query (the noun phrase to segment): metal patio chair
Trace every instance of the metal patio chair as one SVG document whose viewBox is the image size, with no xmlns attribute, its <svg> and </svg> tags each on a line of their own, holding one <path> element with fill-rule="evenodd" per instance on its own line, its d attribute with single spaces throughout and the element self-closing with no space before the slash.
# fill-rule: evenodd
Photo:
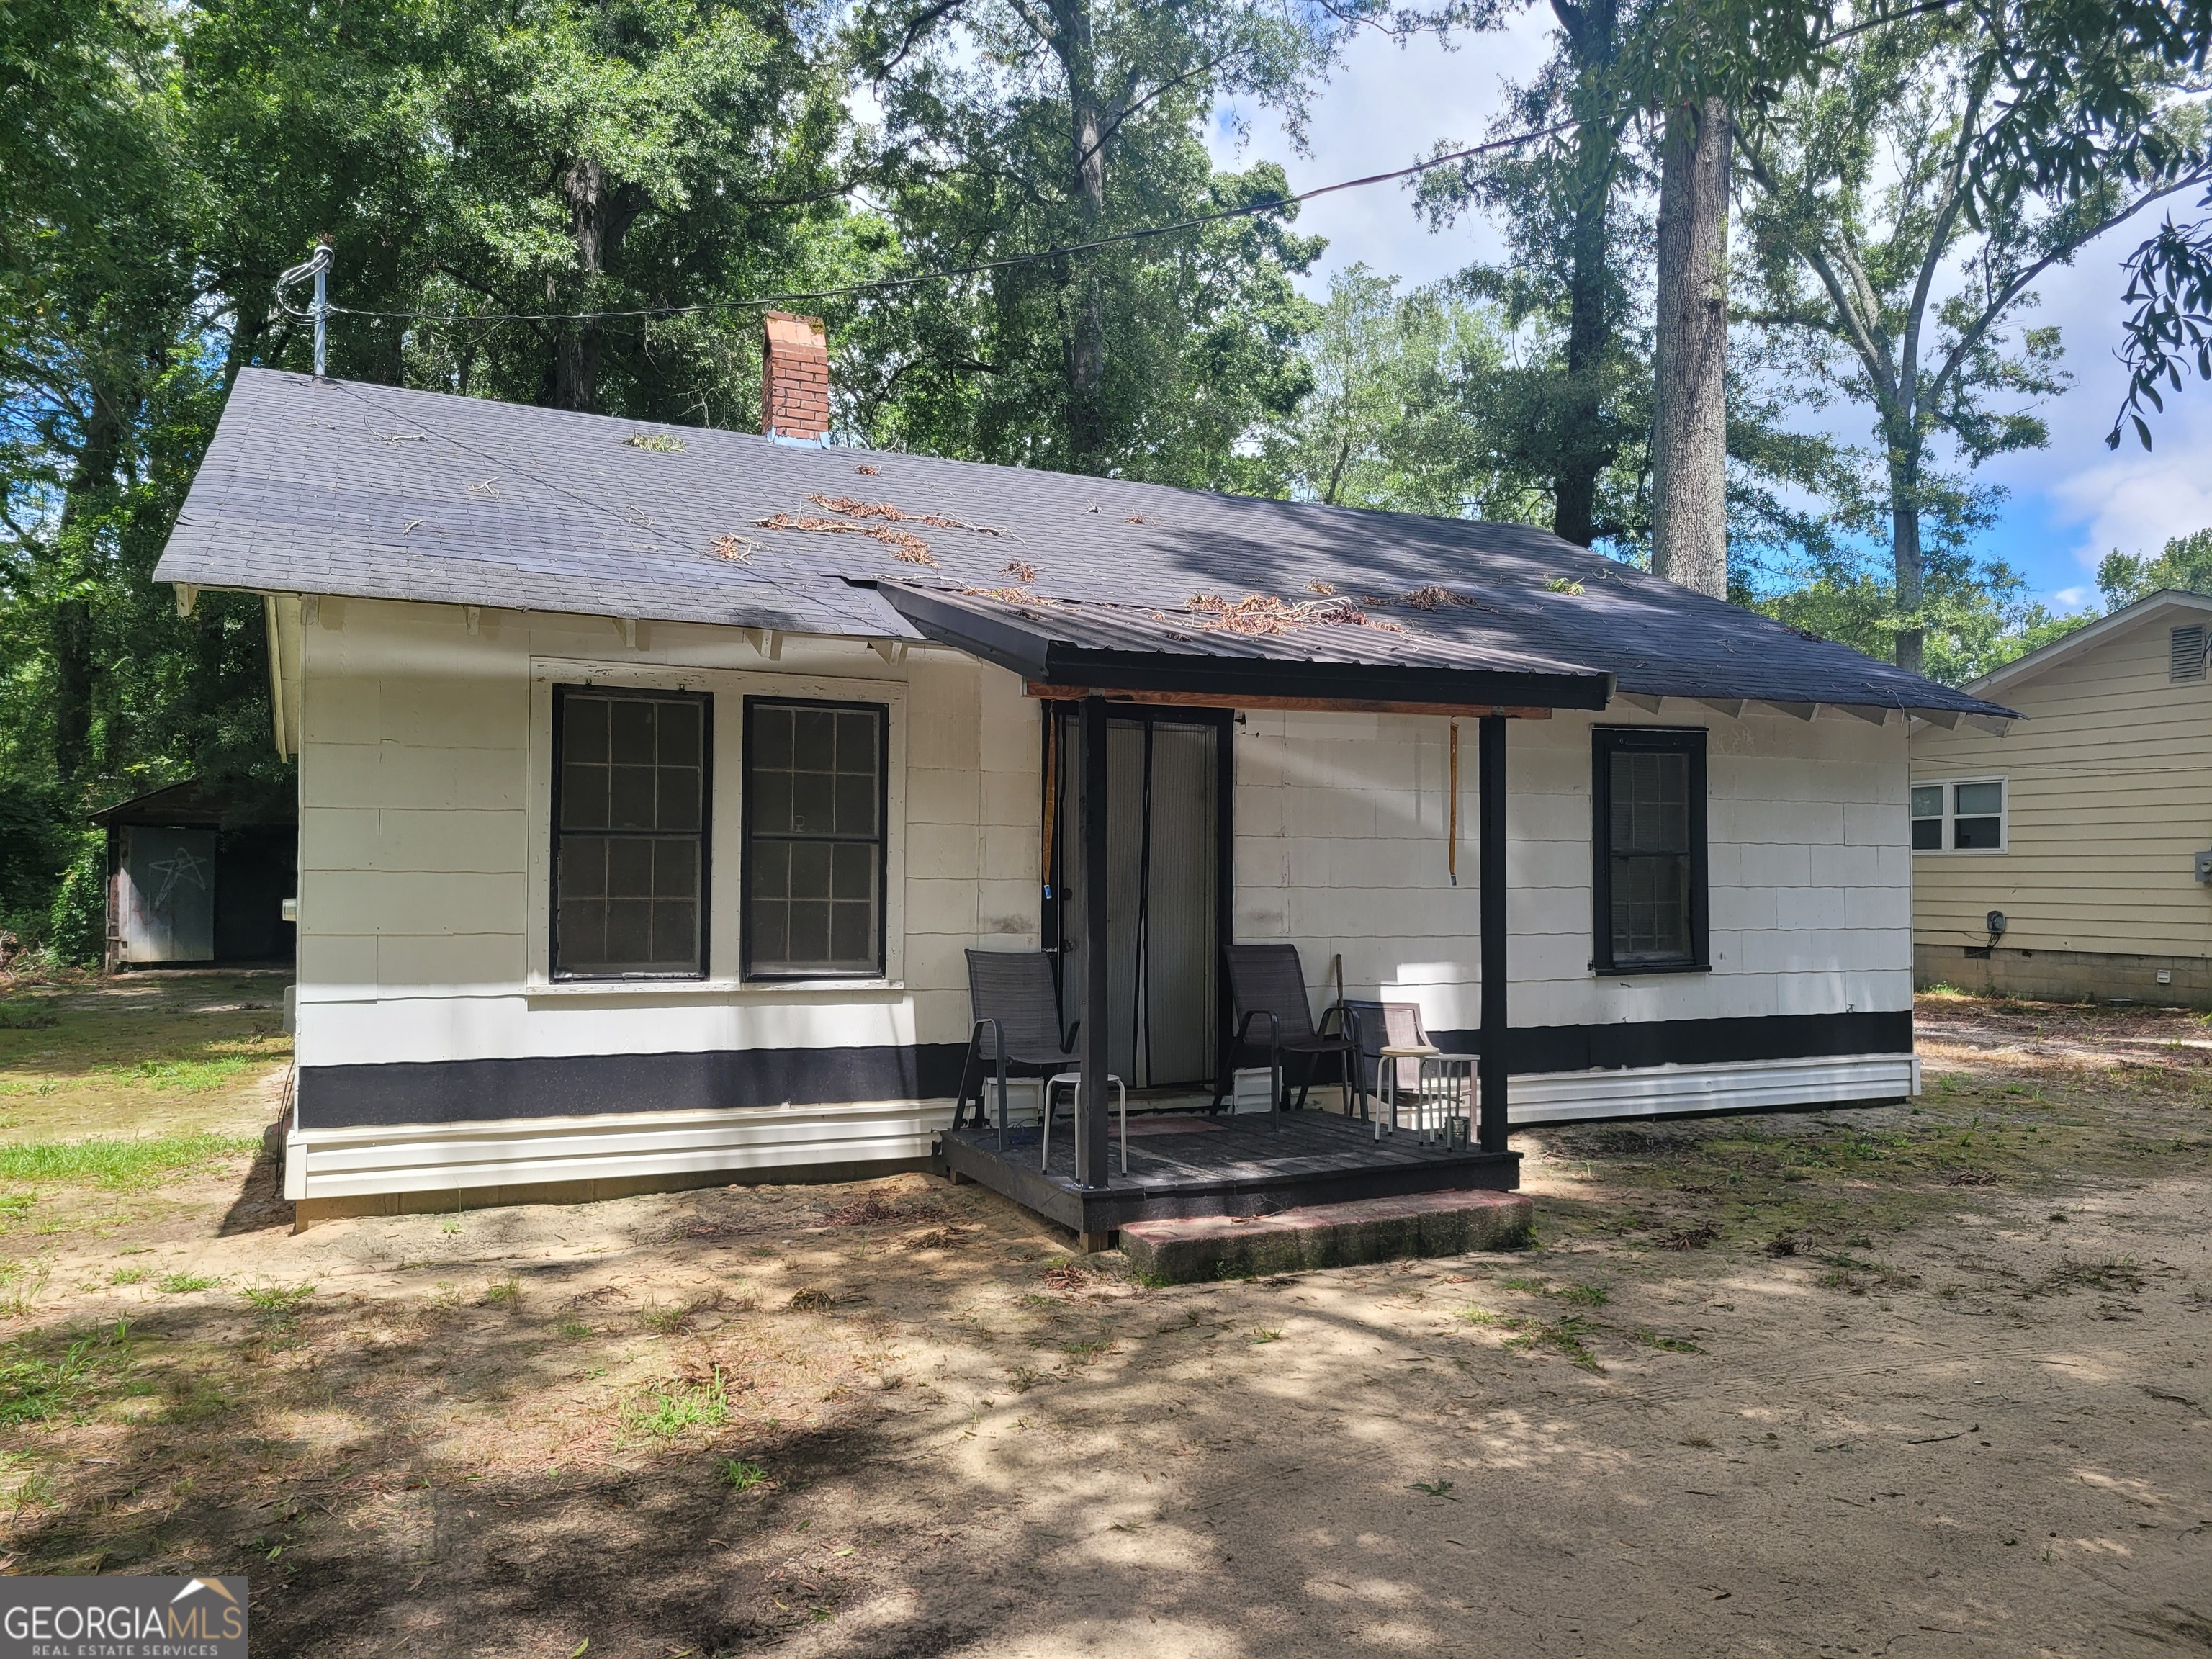
<svg viewBox="0 0 2212 1659">
<path fill-rule="evenodd" d="M 1062 1030 L 1052 957 L 1046 951 L 994 951 L 967 949 L 973 1024 L 956 1104 L 955 1130 L 964 1122 L 973 1077 L 977 1125 L 989 1121 L 987 1093 L 995 1073 L 998 1099 L 998 1145 L 1004 1150 L 1007 1124 L 1006 1081 L 1012 1074 L 1047 1079 L 1042 1102 L 1044 1155 L 1048 1158 L 1050 1120 L 1058 1085 L 1080 1072 L 1079 1020 Z M 1119 1078 L 1109 1076 L 1108 1085 L 1121 1091 L 1122 1168 L 1127 1169 L 1127 1129 L 1126 1089 Z"/>
<path fill-rule="evenodd" d="M 1323 1057 L 1336 1055 L 1364 1120 L 1368 1111 L 1357 1013 L 1340 1001 L 1325 1011 L 1319 1028 L 1313 1023 L 1298 948 L 1290 944 L 1232 945 L 1224 949 L 1237 1022 L 1224 1071 L 1231 1077 L 1241 1050 L 1262 1045 L 1250 1036 L 1254 1024 L 1264 1022 L 1271 1074 L 1271 1118 L 1283 1109 L 1285 1086 L 1283 1073 L 1286 1058 L 1303 1059 L 1304 1073 L 1294 1109 L 1303 1109 Z"/>
<path fill-rule="evenodd" d="M 1384 1085 L 1382 1049 L 1435 1048 L 1425 1030 L 1418 1004 L 1346 1000 L 1342 1006 L 1355 1019 L 1359 1041 L 1360 1068 L 1365 1091 L 1370 1097 L 1380 1094 Z M 1397 1073 L 1393 1080 L 1400 1090 L 1413 1091 L 1420 1085 L 1418 1060 L 1402 1056 L 1390 1062 Z"/>
</svg>

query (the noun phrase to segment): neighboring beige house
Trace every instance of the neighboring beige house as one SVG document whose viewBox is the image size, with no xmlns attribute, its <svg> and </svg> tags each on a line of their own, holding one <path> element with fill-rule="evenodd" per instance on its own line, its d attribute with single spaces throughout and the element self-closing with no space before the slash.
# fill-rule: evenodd
<svg viewBox="0 0 2212 1659">
<path fill-rule="evenodd" d="M 2212 682 L 2206 674 L 2212 598 L 2168 590 L 2151 596 L 2001 668 L 1966 688 L 2025 717 L 2002 738 L 1964 723 L 1919 726 L 1911 741 L 1917 982 L 2065 1000 L 2124 1000 L 2212 1007 Z"/>
</svg>

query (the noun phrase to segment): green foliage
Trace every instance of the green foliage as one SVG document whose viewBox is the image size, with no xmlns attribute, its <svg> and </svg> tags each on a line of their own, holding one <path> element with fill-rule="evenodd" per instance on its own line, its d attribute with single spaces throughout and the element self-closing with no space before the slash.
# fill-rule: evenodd
<svg viewBox="0 0 2212 1659">
<path fill-rule="evenodd" d="M 2109 609 L 2118 609 L 2166 589 L 2212 595 L 2212 528 L 2167 540 L 2160 556 L 2124 555 L 2115 550 L 2100 563 L 2095 580 Z"/>
<path fill-rule="evenodd" d="M 1550 519 L 1542 481 L 1498 461 L 1498 428 L 1511 416 L 1498 395 L 1507 358 L 1507 337 L 1492 307 L 1471 305 L 1443 290 L 1396 294 L 1396 281 L 1357 264 L 1332 277 L 1328 301 L 1298 348 L 1310 391 L 1293 413 L 1265 428 L 1261 453 L 1280 493 L 1327 504 L 1541 523 Z"/>
<path fill-rule="evenodd" d="M 106 935 L 106 836 L 103 830 L 88 830 L 76 836 L 76 851 L 65 869 L 51 908 L 45 940 L 62 961 L 81 966 L 97 966 L 103 959 Z"/>
<path fill-rule="evenodd" d="M 758 1464 L 731 1457 L 723 1457 L 716 1465 L 716 1480 L 735 1492 L 744 1492 L 760 1485 L 768 1479 L 765 1469 Z"/>
<path fill-rule="evenodd" d="M 1942 684 L 1964 684 L 2094 620 L 2097 611 L 2059 616 L 2026 597 L 2026 580 L 2002 562 L 1948 557 L 1929 562 L 1923 604 L 1917 613 L 1923 635 L 1924 672 Z M 1894 636 L 1902 622 L 1892 583 L 1865 570 L 1831 569 L 1803 585 L 1751 601 L 1753 607 L 1799 629 L 1886 660 L 1893 655 Z"/>
<path fill-rule="evenodd" d="M 711 1430 L 720 1425 L 728 1418 L 727 1385 L 717 1369 L 708 1380 L 683 1381 L 650 1391 L 644 1397 L 624 1407 L 622 1415 L 625 1429 L 661 1439 L 675 1439 L 693 1428 Z"/>
</svg>

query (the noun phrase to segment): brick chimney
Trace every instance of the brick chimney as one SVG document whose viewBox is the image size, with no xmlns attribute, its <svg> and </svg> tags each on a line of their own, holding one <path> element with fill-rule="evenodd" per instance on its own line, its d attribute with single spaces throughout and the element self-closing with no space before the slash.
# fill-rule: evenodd
<svg viewBox="0 0 2212 1659">
<path fill-rule="evenodd" d="M 767 434 L 818 442 L 829 427 L 829 362 L 824 325 L 821 319 L 771 311 L 763 314 L 763 432 Z"/>
</svg>

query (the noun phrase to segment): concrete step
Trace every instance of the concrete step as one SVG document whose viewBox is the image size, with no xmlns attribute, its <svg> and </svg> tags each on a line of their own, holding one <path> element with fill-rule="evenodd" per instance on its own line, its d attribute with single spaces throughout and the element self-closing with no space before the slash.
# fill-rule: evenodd
<svg viewBox="0 0 2212 1659">
<path fill-rule="evenodd" d="M 1120 1229 L 1121 1247 L 1140 1281 L 1158 1285 L 1524 1247 L 1529 1243 L 1533 1203 L 1523 1194 L 1455 1190 L 1289 1209 L 1259 1218 L 1218 1216 L 1129 1222 Z"/>
</svg>

